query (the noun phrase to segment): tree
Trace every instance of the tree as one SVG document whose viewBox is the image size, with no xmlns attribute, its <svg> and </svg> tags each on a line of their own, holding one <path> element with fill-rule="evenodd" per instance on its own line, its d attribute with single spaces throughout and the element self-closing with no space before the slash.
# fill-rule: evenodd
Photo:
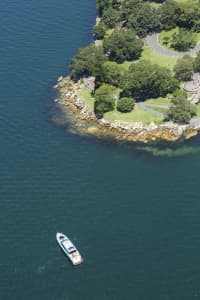
<svg viewBox="0 0 200 300">
<path fill-rule="evenodd" d="M 123 113 L 131 112 L 133 110 L 134 106 L 134 100 L 133 98 L 123 97 L 121 98 L 117 101 L 117 110 Z"/>
<path fill-rule="evenodd" d="M 192 4 L 191 1 L 187 1 L 185 2 L 180 2 L 179 7 L 180 5 L 180 15 L 177 21 L 177 24 L 178 26 L 186 28 L 190 30 L 193 29 L 195 32 L 195 26 L 196 22 L 198 23 L 200 17 L 200 13 L 199 4 L 194 2 Z"/>
<path fill-rule="evenodd" d="M 194 60 L 194 68 L 195 72 L 200 72 L 200 51 L 199 51 L 196 56 Z"/>
<path fill-rule="evenodd" d="M 141 40 L 136 37 L 134 32 L 131 30 L 126 30 L 123 29 L 119 30 L 114 30 L 108 38 L 107 36 L 104 40 L 103 46 L 110 60 L 113 61 L 120 63 L 124 62 L 126 60 L 130 61 L 131 60 L 137 59 L 140 57 L 142 50 L 143 44 Z"/>
<path fill-rule="evenodd" d="M 107 28 L 105 24 L 102 22 L 98 23 L 100 24 L 94 26 L 93 31 L 93 33 L 97 39 L 103 39 L 106 33 Z"/>
<path fill-rule="evenodd" d="M 107 8 L 108 10 L 108 7 L 111 7 L 113 2 L 112 0 L 97 0 L 97 10 L 99 11 L 100 15 L 100 17 Z"/>
<path fill-rule="evenodd" d="M 70 68 L 71 70 L 72 75 L 76 78 L 80 78 L 80 77 L 93 75 L 95 76 L 100 73 L 100 69 L 102 65 L 106 60 L 102 47 L 97 47 L 93 44 L 90 44 L 90 45 L 84 48 L 78 50 L 78 52 L 74 57 L 71 62 Z"/>
<path fill-rule="evenodd" d="M 101 82 L 102 82 L 113 85 L 114 86 L 119 87 L 120 85 L 122 71 L 120 65 L 114 62 L 113 62 L 107 61 L 109 62 L 105 62 L 102 66 L 101 75 Z"/>
<path fill-rule="evenodd" d="M 171 107 L 170 107 L 166 118 L 168 119 L 166 120 L 172 120 L 173 122 L 180 123 L 187 123 L 192 117 L 196 115 L 196 110 L 195 106 L 190 103 L 187 99 L 187 96 L 185 92 L 180 90 L 178 90 L 174 95 L 172 99 L 172 103 Z"/>
<path fill-rule="evenodd" d="M 174 68 L 175 77 L 179 80 L 182 81 L 186 81 L 191 79 L 193 72 L 193 59 L 188 55 L 184 55 L 183 57 L 178 59 L 176 64 Z"/>
<path fill-rule="evenodd" d="M 128 16 L 127 21 L 127 27 L 135 30 L 138 36 L 143 37 L 147 35 L 148 33 L 155 32 L 159 31 L 159 30 L 161 26 L 160 17 L 158 12 L 157 9 L 153 8 L 149 3 L 140 2 L 136 9 Z"/>
<path fill-rule="evenodd" d="M 162 5 L 158 10 L 160 14 L 160 18 L 162 23 L 162 26 L 164 30 L 169 30 L 175 28 L 180 15 L 181 11 L 179 4 L 176 2 L 178 1 L 170 0 L 165 1 Z"/>
<path fill-rule="evenodd" d="M 131 96 L 137 100 L 144 100 L 150 98 L 156 98 L 161 96 L 163 97 L 177 89 L 179 85 L 178 81 L 174 78 L 169 70 L 156 64 L 152 64 L 148 61 L 142 61 L 137 63 L 130 66 L 128 71 L 122 76 L 121 86 L 122 91 L 122 95 L 130 97 Z"/>
<path fill-rule="evenodd" d="M 113 110 L 115 106 L 114 95 L 116 91 L 116 88 L 107 84 L 102 84 L 95 92 L 95 97 L 94 110 L 97 117 L 98 118 L 102 118 L 104 114 L 105 113 Z"/>
<path fill-rule="evenodd" d="M 114 9 L 111 7 L 108 8 L 108 9 L 104 11 L 102 18 L 103 22 L 110 28 L 112 28 L 116 25 L 119 20 L 119 12 L 115 9 Z"/>
<path fill-rule="evenodd" d="M 179 33 L 175 33 L 172 35 L 171 44 L 171 48 L 172 46 L 175 50 L 182 51 L 186 51 L 192 48 L 196 45 L 196 41 L 192 32 L 186 31 L 188 30 L 182 29 L 180 28 L 178 32 Z"/>
</svg>

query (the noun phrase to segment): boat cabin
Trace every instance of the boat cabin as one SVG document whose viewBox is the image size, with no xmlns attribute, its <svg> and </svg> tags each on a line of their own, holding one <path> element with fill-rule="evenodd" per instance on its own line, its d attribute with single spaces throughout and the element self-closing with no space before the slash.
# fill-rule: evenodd
<svg viewBox="0 0 200 300">
<path fill-rule="evenodd" d="M 76 249 L 73 244 L 72 244 L 70 240 L 66 239 L 67 240 L 62 241 L 62 244 L 65 249 L 66 249 L 69 254 L 70 254 L 76 251 Z"/>
</svg>

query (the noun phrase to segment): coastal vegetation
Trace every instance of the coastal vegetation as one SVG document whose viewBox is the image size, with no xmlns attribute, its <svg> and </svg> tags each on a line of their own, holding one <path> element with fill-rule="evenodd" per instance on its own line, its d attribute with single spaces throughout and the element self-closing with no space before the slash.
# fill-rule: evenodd
<svg viewBox="0 0 200 300">
<path fill-rule="evenodd" d="M 176 123 L 187 123 L 199 112 L 198 104 L 191 102 L 188 94 L 183 90 L 184 82 L 191 80 L 195 72 L 200 72 L 200 52 L 183 54 L 195 47 L 200 40 L 200 6 L 198 0 L 156 0 L 152 1 L 138 0 L 97 0 L 97 8 L 100 13 L 93 31 L 95 42 L 79 50 L 71 62 L 70 69 L 72 78 L 76 82 L 90 77 L 94 78 L 94 85 L 84 88 L 81 92 L 81 97 L 94 112 L 98 119 L 104 118 L 108 120 L 120 120 L 130 122 L 136 122 L 140 121 L 144 124 L 153 121 L 157 123 L 171 120 Z M 181 51 L 182 55 L 173 55 L 165 56 L 156 52 L 146 44 L 146 36 L 158 33 L 158 40 L 161 46 L 172 51 Z"/>
</svg>

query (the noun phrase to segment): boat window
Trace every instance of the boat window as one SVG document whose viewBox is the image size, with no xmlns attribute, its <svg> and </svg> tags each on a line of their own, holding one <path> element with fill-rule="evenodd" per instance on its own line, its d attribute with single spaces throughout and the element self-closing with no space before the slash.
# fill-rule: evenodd
<svg viewBox="0 0 200 300">
<path fill-rule="evenodd" d="M 69 246 L 68 251 L 70 254 L 76 251 L 77 250 L 73 247 L 70 247 Z"/>
</svg>

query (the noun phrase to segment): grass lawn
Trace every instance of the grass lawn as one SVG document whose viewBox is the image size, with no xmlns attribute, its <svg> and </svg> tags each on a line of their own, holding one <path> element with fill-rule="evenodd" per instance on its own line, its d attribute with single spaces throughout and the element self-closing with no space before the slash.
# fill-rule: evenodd
<svg viewBox="0 0 200 300">
<path fill-rule="evenodd" d="M 103 117 L 109 121 L 116 121 L 114 120 L 120 121 L 133 123 L 136 122 L 141 122 L 144 124 L 149 124 L 150 122 L 161 123 L 162 119 L 140 109 L 136 109 L 129 113 L 123 113 L 119 112 L 115 109 L 114 111 L 109 112 L 104 115 L 105 116 Z M 91 95 L 89 89 L 85 87 L 81 90 L 79 94 L 81 98 L 82 98 L 87 107 L 93 111 L 94 109 L 94 99 Z M 158 97 L 160 98 L 146 100 L 145 102 L 150 104 L 165 105 L 170 105 L 170 99 L 166 97 L 167 98 Z M 152 108 L 155 110 L 164 113 L 166 112 L 166 110 L 161 108 Z M 199 116 L 200 114 L 200 105 L 199 107 Z"/>
<path fill-rule="evenodd" d="M 134 62 L 132 61 L 126 61 L 123 63 L 119 65 L 126 70 L 128 70 L 129 66 Z"/>
<path fill-rule="evenodd" d="M 153 110 L 164 114 L 165 116 L 167 114 L 168 110 L 169 109 L 159 108 L 155 107 L 151 107 Z"/>
<path fill-rule="evenodd" d="M 161 105 L 165 105 L 169 106 L 171 103 L 171 102 L 170 98 L 166 97 L 167 98 L 160 97 L 159 98 L 153 99 L 149 99 L 145 101 L 146 104 L 150 104 Z"/>
<path fill-rule="evenodd" d="M 153 121 L 153 122 L 157 123 L 161 123 L 162 121 L 162 119 L 158 117 L 139 109 L 136 109 L 129 113 L 123 113 L 119 112 L 116 110 L 109 112 L 104 115 L 104 118 L 109 121 L 116 121 L 114 120 L 120 121 L 132 123 L 137 122 L 141 122 L 144 124 L 148 124 Z"/>
<path fill-rule="evenodd" d="M 94 98 L 92 97 L 90 92 L 88 88 L 84 87 L 86 88 L 81 89 L 80 93 L 79 94 L 79 95 L 83 100 L 87 107 L 93 111 L 94 109 Z"/>
<path fill-rule="evenodd" d="M 181 3 L 179 4 L 184 3 L 185 3 L 189 4 L 190 2 L 190 6 L 191 5 L 195 3 L 198 3 L 198 0 L 176 0 L 176 2 Z"/>
<path fill-rule="evenodd" d="M 162 4 L 160 3 L 152 2 L 148 3 L 152 6 L 150 7 L 156 8 L 156 9 L 160 7 Z"/>
<path fill-rule="evenodd" d="M 169 57 L 162 55 L 157 54 L 151 47 L 145 46 L 144 45 L 144 49 L 140 58 L 139 61 L 143 61 L 146 60 L 151 62 L 151 63 L 159 65 L 167 68 L 173 70 L 174 67 L 177 61 L 177 58 L 175 57 Z M 121 65 L 126 71 L 133 62 L 129 61 L 126 61 L 122 64 Z"/>
<path fill-rule="evenodd" d="M 165 48 L 169 50 L 175 51 L 174 50 L 174 49 L 170 47 L 170 45 L 163 43 L 163 41 L 166 37 L 170 39 L 171 39 L 171 38 L 174 33 L 178 33 L 178 27 L 175 28 L 171 30 L 166 31 L 164 30 L 159 33 L 158 37 L 160 45 Z"/>
<path fill-rule="evenodd" d="M 175 57 L 169 57 L 162 55 L 157 54 L 151 47 L 145 46 L 141 56 L 139 60 L 141 61 L 143 60 L 147 60 L 154 64 L 158 64 L 159 65 L 167 68 L 172 70 L 175 65 L 177 61 L 177 58 Z"/>
</svg>

